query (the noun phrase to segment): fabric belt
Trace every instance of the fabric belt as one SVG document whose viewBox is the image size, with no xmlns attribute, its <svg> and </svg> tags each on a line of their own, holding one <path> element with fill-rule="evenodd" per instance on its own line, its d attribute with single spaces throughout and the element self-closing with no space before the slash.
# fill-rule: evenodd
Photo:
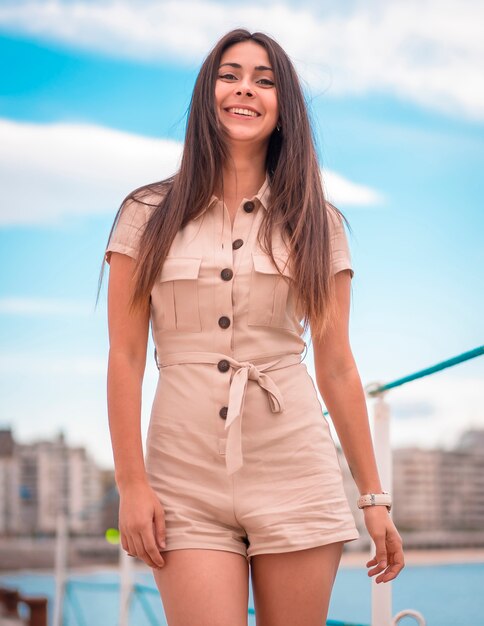
<svg viewBox="0 0 484 626">
<path fill-rule="evenodd" d="M 242 419 L 248 379 L 258 383 L 267 393 L 272 413 L 279 413 L 284 411 L 284 401 L 281 392 L 273 380 L 266 372 L 284 368 L 301 362 L 301 353 L 288 353 L 267 358 L 250 361 L 239 361 L 223 353 L 211 352 L 188 352 L 174 353 L 166 355 L 160 361 L 155 349 L 155 359 L 158 369 L 168 366 L 178 364 L 194 363 L 217 364 L 221 361 L 226 361 L 235 371 L 230 384 L 228 407 L 225 428 L 228 432 L 226 446 L 226 466 L 227 474 L 231 475 L 243 466 L 242 441 Z"/>
</svg>

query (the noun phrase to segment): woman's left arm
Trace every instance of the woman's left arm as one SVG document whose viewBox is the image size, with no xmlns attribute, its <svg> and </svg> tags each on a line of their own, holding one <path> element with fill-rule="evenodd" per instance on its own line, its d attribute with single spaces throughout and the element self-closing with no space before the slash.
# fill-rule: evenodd
<svg viewBox="0 0 484 626">
<path fill-rule="evenodd" d="M 312 338 L 317 385 L 335 428 L 352 476 L 361 494 L 382 492 L 382 488 L 378 472 L 370 430 L 364 390 L 351 349 L 349 339 L 349 322 L 351 277 L 348 269 L 335 273 L 336 321 L 320 340 Z M 367 572 L 370 577 L 380 573 L 375 582 L 387 582 L 395 578 L 404 566 L 404 559 L 401 538 L 386 507 L 379 505 L 363 508 L 365 524 L 376 548 L 376 554 L 365 566 L 376 566 Z"/>
</svg>

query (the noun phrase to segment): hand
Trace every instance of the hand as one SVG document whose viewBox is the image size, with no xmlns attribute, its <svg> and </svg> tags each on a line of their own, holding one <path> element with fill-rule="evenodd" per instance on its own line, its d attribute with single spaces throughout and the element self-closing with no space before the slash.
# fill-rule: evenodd
<svg viewBox="0 0 484 626">
<path fill-rule="evenodd" d="M 157 496 L 147 482 L 129 484 L 120 489 L 119 526 L 122 548 L 131 556 L 137 556 L 152 568 L 159 569 L 164 566 L 164 560 L 159 552 L 165 547 L 165 533 L 164 510 Z"/>
<path fill-rule="evenodd" d="M 379 577 L 375 579 L 376 583 L 387 582 L 395 578 L 405 566 L 404 559 L 402 539 L 398 532 L 386 507 L 382 505 L 377 505 L 373 506 L 363 507 L 365 524 L 369 533 L 375 544 L 376 554 L 371 560 L 366 563 L 366 567 L 377 566 L 367 572 L 369 577 L 373 576 L 380 573 L 385 570 Z"/>
</svg>

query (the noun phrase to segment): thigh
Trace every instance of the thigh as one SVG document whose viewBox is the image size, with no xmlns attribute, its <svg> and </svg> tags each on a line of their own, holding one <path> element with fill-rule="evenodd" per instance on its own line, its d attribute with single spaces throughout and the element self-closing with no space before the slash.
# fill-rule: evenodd
<svg viewBox="0 0 484 626">
<path fill-rule="evenodd" d="M 191 549 L 177 549 L 163 552 L 165 565 L 160 571 L 152 570 L 162 601 L 168 626 L 227 626 L 246 626 L 248 619 L 248 587 L 249 567 L 246 557 L 235 553 L 223 550 Z"/>
<path fill-rule="evenodd" d="M 256 555 L 251 558 L 251 577 L 257 626 L 320 626 L 326 622 L 331 593 L 343 550 L 343 542 L 334 542 L 313 548 L 288 552 Z"/>
</svg>

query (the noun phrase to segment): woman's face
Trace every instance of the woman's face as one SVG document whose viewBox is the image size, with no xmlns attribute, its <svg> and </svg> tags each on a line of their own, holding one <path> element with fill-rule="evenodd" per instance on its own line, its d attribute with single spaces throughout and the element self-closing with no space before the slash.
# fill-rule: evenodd
<svg viewBox="0 0 484 626">
<path fill-rule="evenodd" d="M 224 125 L 233 141 L 267 141 L 277 125 L 279 115 L 277 94 L 274 82 L 274 76 L 266 49 L 262 46 L 252 41 L 244 41 L 231 46 L 224 51 L 221 59 L 215 86 L 215 101 L 220 122 Z M 235 113 L 234 108 L 240 111 Z"/>
</svg>

